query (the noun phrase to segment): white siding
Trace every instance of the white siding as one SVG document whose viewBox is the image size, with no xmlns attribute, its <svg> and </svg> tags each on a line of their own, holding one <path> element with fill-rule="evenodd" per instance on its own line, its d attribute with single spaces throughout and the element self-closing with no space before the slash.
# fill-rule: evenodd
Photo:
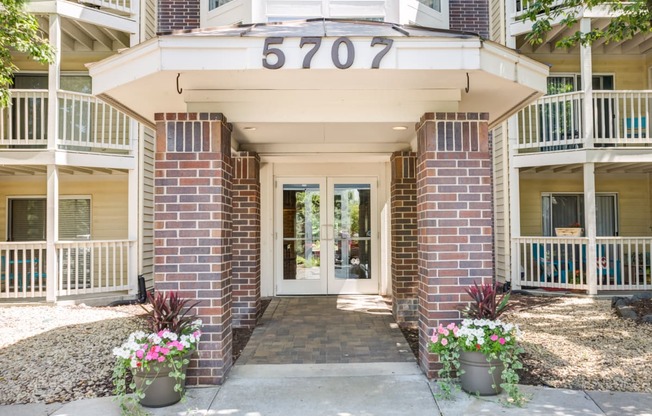
<svg viewBox="0 0 652 416">
<path fill-rule="evenodd" d="M 142 16 L 143 28 L 142 32 L 143 38 L 140 42 L 156 37 L 157 27 L 157 0 L 145 0 L 144 5 Z"/>
</svg>

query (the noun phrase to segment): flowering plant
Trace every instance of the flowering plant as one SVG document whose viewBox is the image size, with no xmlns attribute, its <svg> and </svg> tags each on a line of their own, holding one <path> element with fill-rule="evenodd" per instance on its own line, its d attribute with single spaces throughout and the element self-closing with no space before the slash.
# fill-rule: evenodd
<svg viewBox="0 0 652 416">
<path fill-rule="evenodd" d="M 480 352 L 485 356 L 488 362 L 500 360 L 504 367 L 501 373 L 501 381 L 494 381 L 492 388 L 497 391 L 497 384 L 506 391 L 509 397 L 508 402 L 517 405 L 522 405 L 525 399 L 519 391 L 517 386 L 519 379 L 516 370 L 521 369 L 522 365 L 518 357 L 523 351 L 517 343 L 520 331 L 517 325 L 502 322 L 498 319 L 493 319 L 506 309 L 506 300 L 502 298 L 496 299 L 495 292 L 498 287 L 485 285 L 480 288 L 476 285 L 467 290 L 476 304 L 466 308 L 465 313 L 469 318 L 463 320 L 459 326 L 455 323 L 451 323 L 445 326 L 441 324 L 434 330 L 429 343 L 429 351 L 438 354 L 442 367 L 439 371 L 440 381 L 439 385 L 445 396 L 450 397 L 452 392 L 451 382 L 453 374 L 462 375 L 464 371 L 460 364 L 460 358 L 461 352 Z M 493 374 L 495 367 L 491 366 L 488 372 Z M 484 296 L 473 296 L 479 293 L 484 293 Z"/>
<path fill-rule="evenodd" d="M 147 309 L 149 314 L 148 325 L 151 332 L 137 331 L 131 333 L 126 341 L 119 347 L 113 349 L 113 353 L 116 357 L 116 363 L 113 373 L 113 383 L 124 413 L 134 413 L 134 408 L 130 409 L 127 404 L 145 398 L 147 387 L 151 384 L 151 380 L 146 380 L 144 384 L 139 385 L 129 376 L 152 371 L 162 376 L 167 375 L 175 380 L 174 391 L 179 393 L 183 397 L 185 381 L 185 371 L 192 353 L 197 350 L 201 334 L 202 321 L 189 314 L 187 305 L 188 300 L 181 299 L 174 293 L 164 295 L 150 296 L 151 310 Z M 134 392 L 135 398 L 126 396 L 128 390 Z"/>
</svg>

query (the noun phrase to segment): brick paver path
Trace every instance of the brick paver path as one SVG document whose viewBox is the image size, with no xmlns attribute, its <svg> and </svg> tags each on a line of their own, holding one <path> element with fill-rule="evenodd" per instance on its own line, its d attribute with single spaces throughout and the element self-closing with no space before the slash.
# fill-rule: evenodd
<svg viewBox="0 0 652 416">
<path fill-rule="evenodd" d="M 337 363 L 410 362 L 416 361 L 405 338 L 392 317 L 390 309 L 380 296 L 348 295 L 317 297 L 286 297 L 274 298 L 265 313 L 261 324 L 257 327 L 236 365 L 255 364 L 304 364 Z"/>
</svg>

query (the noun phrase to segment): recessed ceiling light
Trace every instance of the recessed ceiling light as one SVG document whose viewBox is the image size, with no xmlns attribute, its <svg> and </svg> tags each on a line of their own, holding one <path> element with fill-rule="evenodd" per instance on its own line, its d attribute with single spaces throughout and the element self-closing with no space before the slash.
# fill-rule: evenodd
<svg viewBox="0 0 652 416">
<path fill-rule="evenodd" d="M 258 129 L 255 127 L 247 126 L 249 127 L 243 127 L 243 130 L 248 131 L 254 131 Z"/>
<path fill-rule="evenodd" d="M 407 130 L 407 127 L 405 126 L 396 126 L 392 127 L 393 130 L 398 131 L 403 131 Z"/>
</svg>

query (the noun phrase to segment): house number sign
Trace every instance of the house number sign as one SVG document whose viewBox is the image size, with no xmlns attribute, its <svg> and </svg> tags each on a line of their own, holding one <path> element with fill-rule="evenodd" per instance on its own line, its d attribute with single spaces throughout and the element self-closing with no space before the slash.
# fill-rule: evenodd
<svg viewBox="0 0 652 416">
<path fill-rule="evenodd" d="M 264 68 L 271 69 L 280 69 L 285 65 L 286 59 L 285 54 L 281 48 L 285 38 L 281 37 L 267 37 L 264 43 L 262 63 Z M 355 48 L 349 37 L 339 37 L 333 43 L 331 50 L 331 59 L 334 66 L 340 69 L 345 69 L 349 68 L 353 65 L 355 58 Z M 302 68 L 307 69 L 311 68 L 311 63 L 314 56 L 320 48 L 322 43 L 322 37 L 301 37 L 299 46 L 303 50 L 305 46 L 306 53 L 303 58 Z M 382 46 L 374 57 L 371 63 L 371 69 L 378 69 L 382 60 L 392 47 L 393 40 L 389 38 L 379 37 L 374 37 L 370 43 L 370 47 Z M 342 48 L 343 53 L 339 53 Z"/>
</svg>

